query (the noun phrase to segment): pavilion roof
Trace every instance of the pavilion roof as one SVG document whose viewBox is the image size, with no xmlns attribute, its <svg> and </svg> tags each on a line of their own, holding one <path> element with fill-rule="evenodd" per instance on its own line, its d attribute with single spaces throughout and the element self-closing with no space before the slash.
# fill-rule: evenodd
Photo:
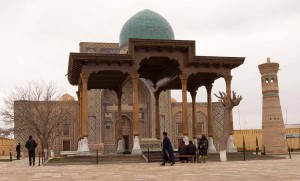
<svg viewBox="0 0 300 181">
<path fill-rule="evenodd" d="M 179 77 L 182 74 L 188 74 L 188 89 L 193 89 L 213 83 L 218 78 L 230 75 L 231 70 L 243 64 L 245 57 L 232 57 L 210 56 L 195 56 L 195 41 L 177 40 L 161 40 L 139 39 L 129 39 L 128 54 L 110 54 L 88 53 L 70 53 L 69 59 L 68 76 L 69 82 L 73 85 L 78 85 L 80 82 L 80 73 L 85 72 L 89 73 L 88 89 L 120 89 L 125 82 L 130 76 L 130 72 L 137 71 L 141 77 L 152 81 L 154 87 L 158 91 L 170 89 L 181 89 L 181 81 Z"/>
</svg>

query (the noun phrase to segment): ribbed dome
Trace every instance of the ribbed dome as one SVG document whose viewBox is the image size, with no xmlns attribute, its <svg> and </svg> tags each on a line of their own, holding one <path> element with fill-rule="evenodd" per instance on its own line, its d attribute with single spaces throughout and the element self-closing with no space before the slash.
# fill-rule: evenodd
<svg viewBox="0 0 300 181">
<path fill-rule="evenodd" d="M 66 94 L 62 95 L 59 99 L 59 101 L 75 101 L 74 97 L 72 97 L 72 96 L 68 94 Z"/>
<path fill-rule="evenodd" d="M 119 46 L 122 47 L 128 43 L 128 38 L 154 39 L 161 39 L 174 40 L 174 33 L 172 28 L 168 21 L 160 15 L 153 11 L 146 9 L 144 10 L 139 12 L 132 16 L 123 26 L 120 34 L 119 41 Z"/>
</svg>

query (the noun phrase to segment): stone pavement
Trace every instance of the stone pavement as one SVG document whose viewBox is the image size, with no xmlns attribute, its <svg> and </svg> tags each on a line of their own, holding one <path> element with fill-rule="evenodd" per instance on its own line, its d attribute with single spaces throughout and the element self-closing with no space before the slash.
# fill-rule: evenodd
<svg viewBox="0 0 300 181">
<path fill-rule="evenodd" d="M 290 181 L 295 180 L 300 180 L 300 154 L 296 155 L 292 155 L 292 159 L 271 160 L 243 161 L 221 162 L 209 162 L 205 164 L 193 163 L 177 163 L 173 166 L 161 166 L 157 163 L 140 163 L 136 164 L 132 163 L 125 164 L 110 164 L 88 165 L 44 166 L 39 166 L 29 167 L 27 158 L 10 162 L 0 162 L 0 181 L 46 181 L 50 180 L 73 181 L 95 181 L 97 180 L 112 181 L 126 180 L 131 181 L 156 181 L 178 180 L 182 181 L 205 180 L 257 180 L 261 181 L 274 180 L 286 180 Z"/>
</svg>

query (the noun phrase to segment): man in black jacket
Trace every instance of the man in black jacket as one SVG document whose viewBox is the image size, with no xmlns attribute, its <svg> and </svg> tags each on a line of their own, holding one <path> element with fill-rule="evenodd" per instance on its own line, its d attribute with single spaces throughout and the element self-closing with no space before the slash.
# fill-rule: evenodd
<svg viewBox="0 0 300 181">
<path fill-rule="evenodd" d="M 27 141 L 25 146 L 28 150 L 29 159 L 29 163 L 30 167 L 32 164 L 34 167 L 35 163 L 35 148 L 37 147 L 37 143 L 36 142 L 33 138 L 32 140 L 32 136 L 29 136 L 29 139 Z"/>
<path fill-rule="evenodd" d="M 20 156 L 21 148 L 20 141 L 16 147 L 17 156 L 17 160 L 20 160 Z"/>
</svg>

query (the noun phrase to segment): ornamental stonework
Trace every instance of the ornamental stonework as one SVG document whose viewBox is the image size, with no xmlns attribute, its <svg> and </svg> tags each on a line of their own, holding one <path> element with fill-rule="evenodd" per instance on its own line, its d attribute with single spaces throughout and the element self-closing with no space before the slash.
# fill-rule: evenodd
<svg viewBox="0 0 300 181">
<path fill-rule="evenodd" d="M 263 99 L 262 100 L 263 104 L 262 109 L 262 143 L 266 154 L 287 154 L 287 146 L 285 130 L 284 126 L 284 122 L 282 114 L 280 100 L 278 92 L 279 92 L 277 73 L 279 69 L 279 64 L 271 62 L 268 57 L 267 62 L 258 66 L 261 74 Z"/>
</svg>

